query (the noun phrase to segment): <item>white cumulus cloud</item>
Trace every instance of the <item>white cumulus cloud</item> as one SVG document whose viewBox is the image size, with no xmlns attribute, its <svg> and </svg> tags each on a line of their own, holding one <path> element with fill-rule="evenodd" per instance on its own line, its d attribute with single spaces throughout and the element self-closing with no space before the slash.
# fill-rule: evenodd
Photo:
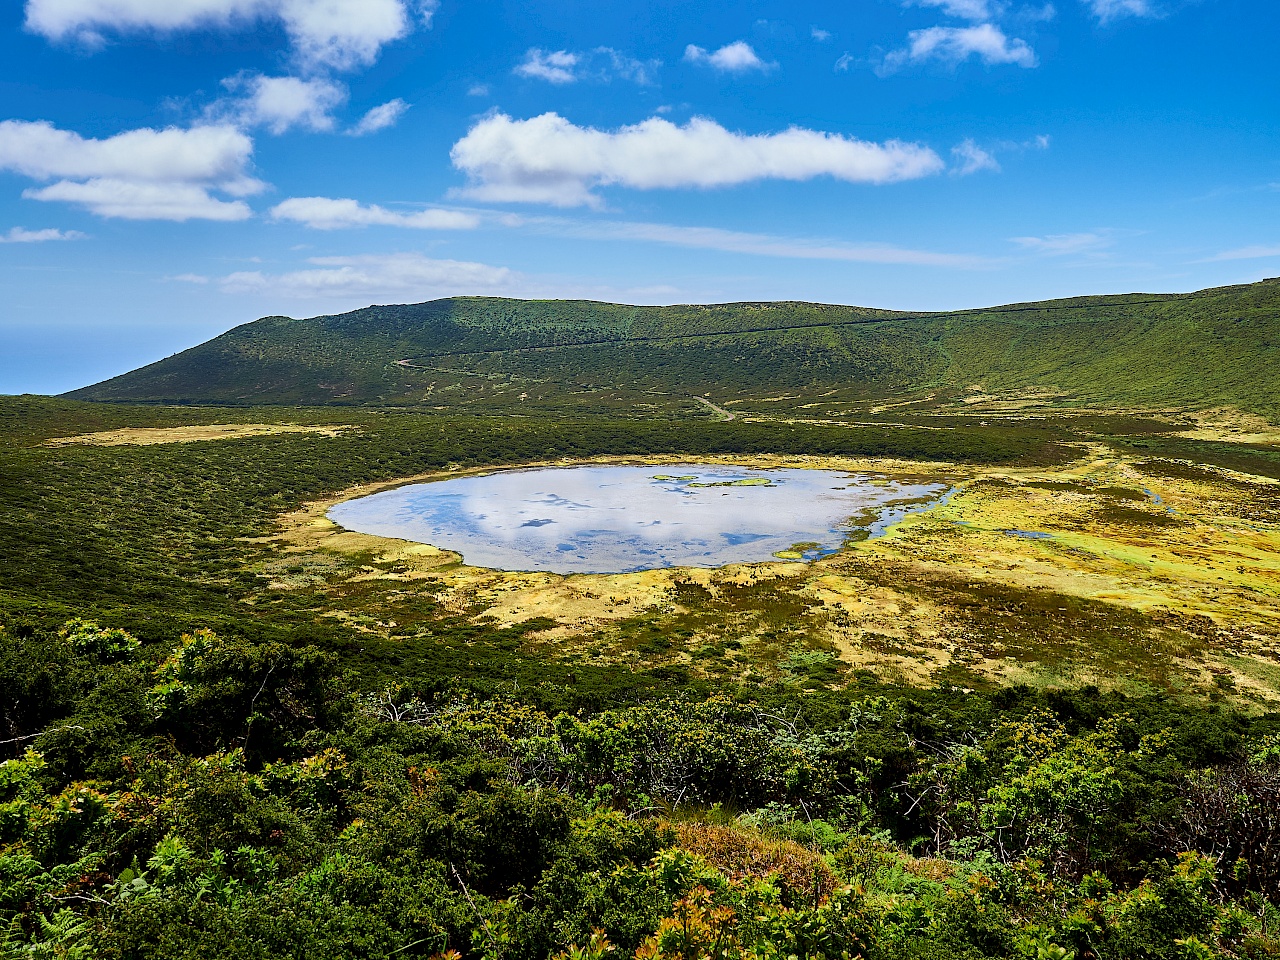
<svg viewBox="0 0 1280 960">
<path fill-rule="evenodd" d="M 147 31 L 171 32 L 198 29 L 240 29 L 262 21 L 282 23 L 298 60 L 310 65 L 346 69 L 374 62 L 382 46 L 404 36 L 412 29 L 414 17 L 407 0 L 26 0 L 26 28 L 53 40 L 74 39 L 94 45 L 103 43 L 108 34 Z M 428 23 L 435 4 L 431 2 L 416 5 L 422 20 Z"/>
<path fill-rule="evenodd" d="M 464 194 L 486 201 L 540 202 L 561 206 L 600 205 L 596 188 L 613 184 L 637 189 L 722 187 L 766 179 L 801 181 L 826 176 L 850 182 L 880 184 L 919 178 L 940 172 L 945 167 L 939 155 L 924 145 L 893 140 L 880 143 L 795 127 L 779 133 L 754 135 L 732 132 L 710 119 L 696 117 L 682 126 L 657 117 L 612 131 L 578 126 L 552 112 L 523 121 L 498 113 L 480 120 L 451 150 L 452 161 L 471 181 Z"/>
<path fill-rule="evenodd" d="M 891 73 L 909 64 L 937 60 L 945 63 L 956 64 L 975 56 L 988 65 L 1014 65 L 1025 68 L 1035 67 L 1038 61 L 1032 48 L 1023 40 L 1009 37 L 995 24 L 984 23 L 966 27 L 937 26 L 910 32 L 906 48 L 889 52 L 878 71 L 883 74 Z"/>
<path fill-rule="evenodd" d="M 331 131 L 335 125 L 333 111 L 345 103 L 348 95 L 345 87 L 330 80 L 319 78 L 305 79 L 289 76 L 272 77 L 253 74 L 241 74 L 221 81 L 233 95 L 233 99 L 221 101 L 211 107 L 208 114 L 211 118 L 229 120 L 246 127 L 260 126 L 279 136 L 295 126 L 315 132 Z"/>
<path fill-rule="evenodd" d="M 261 185 L 247 177 L 244 171 L 252 152 L 252 141 L 240 131 L 225 125 L 198 126 L 186 129 L 172 127 L 161 130 L 146 128 L 127 131 L 105 139 L 86 139 L 71 131 L 59 130 L 45 120 L 32 122 L 11 120 L 0 122 L 0 168 L 36 179 L 108 177 L 149 181 L 177 181 L 215 184 L 230 190 L 254 193 Z"/>
<path fill-rule="evenodd" d="M 221 289 L 228 293 L 265 293 L 277 298 L 345 300 L 365 298 L 374 302 L 403 302 L 459 295 L 503 294 L 512 289 L 520 276 L 507 268 L 472 262 L 429 258 L 417 253 L 312 258 L 308 268 L 276 274 L 254 271 L 235 272 L 219 280 Z"/>
<path fill-rule="evenodd" d="M 402 99 L 397 98 L 370 109 L 353 127 L 346 131 L 349 136 L 366 136 L 388 128 L 395 125 L 403 114 L 409 109 L 410 105 Z"/>
<path fill-rule="evenodd" d="M 472 229 L 480 225 L 480 217 L 470 212 L 435 208 L 412 212 L 395 212 L 376 205 L 364 205 L 353 199 L 314 197 L 289 198 L 271 209 L 271 216 L 277 220 L 301 223 L 313 229 L 328 230 L 368 226 L 391 226 L 419 229 Z"/>
<path fill-rule="evenodd" d="M 702 65 L 707 65 L 724 72 L 735 73 L 744 73 L 752 71 L 768 71 L 777 64 L 768 63 L 761 59 L 751 46 L 744 41 L 740 40 L 726 45 L 712 52 L 691 43 L 686 47 L 684 58 L 687 62 Z"/>
<path fill-rule="evenodd" d="M 1127 17 L 1154 17 L 1157 12 L 1150 0 L 1083 0 L 1093 14 L 1102 24 Z"/>
<path fill-rule="evenodd" d="M 127 131 L 105 139 L 87 139 L 43 121 L 32 122 L 11 120 L 0 122 L 0 169 L 41 181 L 55 181 L 44 187 L 27 189 L 23 194 L 30 199 L 71 202 L 106 217 L 179 220 L 193 219 L 240 220 L 251 215 L 243 200 L 228 201 L 212 197 L 211 190 L 239 197 L 261 192 L 265 185 L 247 174 L 253 147 L 251 138 L 230 125 L 208 125 L 189 128 L 143 129 Z"/>
<path fill-rule="evenodd" d="M 994 155 L 981 147 L 973 139 L 966 139 L 952 148 L 951 152 L 954 161 L 953 172 L 961 176 L 965 176 L 985 170 L 995 172 L 1000 172 L 1001 168 Z"/>
<path fill-rule="evenodd" d="M 39 243 L 51 241 L 58 241 L 84 239 L 86 235 L 78 231 L 65 231 L 53 228 L 30 230 L 16 226 L 11 228 L 5 233 L 0 235 L 0 243 Z"/>
</svg>

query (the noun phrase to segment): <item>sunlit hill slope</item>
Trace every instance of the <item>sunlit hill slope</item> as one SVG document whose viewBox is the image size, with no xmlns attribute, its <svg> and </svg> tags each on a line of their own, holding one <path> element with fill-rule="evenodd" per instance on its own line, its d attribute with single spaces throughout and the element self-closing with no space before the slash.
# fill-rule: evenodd
<svg viewBox="0 0 1280 960">
<path fill-rule="evenodd" d="M 582 301 L 525 301 L 491 298 L 453 298 L 412 305 L 374 306 L 341 315 L 301 319 L 267 316 L 157 363 L 69 394 L 84 400 L 237 404 L 353 404 L 491 409 L 529 400 L 529 407 L 594 401 L 621 408 L 666 395 L 709 394 L 718 401 L 747 400 L 768 395 L 824 396 L 846 401 L 929 398 L 950 403 L 976 394 L 1036 397 L 1043 403 L 1083 406 L 1205 406 L 1229 404 L 1274 418 L 1280 411 L 1280 279 L 1178 295 L 1139 294 L 1049 301 L 950 313 L 908 313 L 797 302 L 641 307 Z"/>
</svg>

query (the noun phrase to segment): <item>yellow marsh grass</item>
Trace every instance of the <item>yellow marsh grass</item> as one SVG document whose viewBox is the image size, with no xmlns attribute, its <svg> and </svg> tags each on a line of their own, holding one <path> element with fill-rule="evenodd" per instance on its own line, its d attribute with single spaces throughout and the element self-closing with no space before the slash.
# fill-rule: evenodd
<svg viewBox="0 0 1280 960">
<path fill-rule="evenodd" d="M 348 425 L 314 426 L 283 424 L 216 424 L 160 428 L 124 428 L 68 437 L 57 438 L 46 441 L 47 446 L 61 446 L 75 444 L 102 446 L 148 445 L 234 439 L 296 433 L 309 433 L 332 437 L 356 428 Z"/>
</svg>

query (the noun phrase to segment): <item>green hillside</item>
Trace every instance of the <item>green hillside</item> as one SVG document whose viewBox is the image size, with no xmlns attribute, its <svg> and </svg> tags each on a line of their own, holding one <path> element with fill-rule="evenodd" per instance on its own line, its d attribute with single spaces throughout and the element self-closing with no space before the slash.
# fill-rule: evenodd
<svg viewBox="0 0 1280 960">
<path fill-rule="evenodd" d="M 522 301 L 493 298 L 454 298 L 413 305 L 373 306 L 346 314 L 305 319 L 265 317 L 155 364 L 69 394 L 83 400 L 235 404 L 352 404 L 490 408 L 528 401 L 530 407 L 576 406 L 585 401 L 616 407 L 661 405 L 662 399 L 710 394 L 717 402 L 743 402 L 783 394 L 793 401 L 825 397 L 828 403 L 934 396 L 942 402 L 968 394 L 1042 394 L 1066 405 L 1189 406 L 1232 405 L 1274 418 L 1280 413 L 1280 279 L 1183 295 L 1131 295 L 1050 301 L 951 313 L 908 313 L 795 302 L 637 307 L 582 301 Z"/>
</svg>

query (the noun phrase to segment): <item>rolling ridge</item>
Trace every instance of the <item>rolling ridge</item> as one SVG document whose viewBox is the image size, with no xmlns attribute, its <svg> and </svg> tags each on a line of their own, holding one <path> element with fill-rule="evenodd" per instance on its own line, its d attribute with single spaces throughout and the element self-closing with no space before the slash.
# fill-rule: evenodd
<svg viewBox="0 0 1280 960">
<path fill-rule="evenodd" d="M 524 301 L 493 298 L 452 298 L 419 304 L 374 306 L 344 314 L 299 320 L 267 316 L 167 359 L 66 395 L 74 399 L 121 402 L 251 404 L 273 403 L 496 408 L 574 405 L 585 400 L 623 410 L 659 396 L 715 395 L 718 400 L 748 403 L 784 392 L 794 401 L 834 396 L 837 403 L 932 397 L 954 402 L 974 393 L 1036 396 L 1041 404 L 1070 406 L 1189 407 L 1228 405 L 1274 418 L 1280 408 L 1280 279 L 1183 295 L 1135 295 L 1077 298 L 944 313 L 910 313 L 795 302 L 639 307 L 583 301 Z"/>
</svg>

